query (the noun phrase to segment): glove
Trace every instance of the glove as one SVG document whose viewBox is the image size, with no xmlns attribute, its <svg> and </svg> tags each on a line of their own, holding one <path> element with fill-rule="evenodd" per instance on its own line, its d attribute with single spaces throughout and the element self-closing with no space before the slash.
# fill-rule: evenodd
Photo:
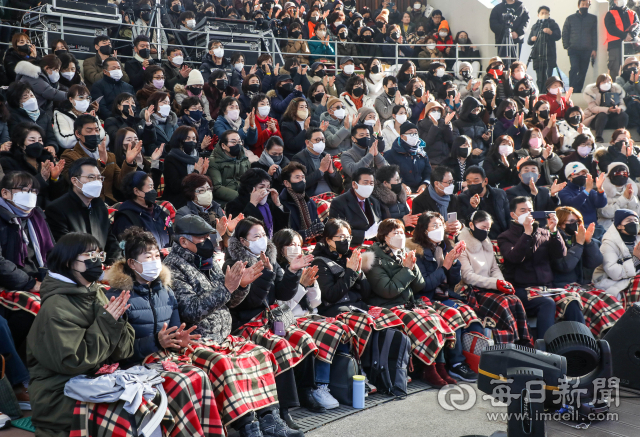
<svg viewBox="0 0 640 437">
<path fill-rule="evenodd" d="M 497 283 L 497 290 L 505 294 L 509 294 L 511 295 L 515 294 L 515 290 L 513 286 L 508 282 L 503 280 L 498 280 Z"/>
<path fill-rule="evenodd" d="M 365 233 L 364 238 L 368 240 L 372 239 L 372 238 L 376 237 L 379 225 L 379 223 L 374 223 L 369 229 L 365 231 Z"/>
</svg>

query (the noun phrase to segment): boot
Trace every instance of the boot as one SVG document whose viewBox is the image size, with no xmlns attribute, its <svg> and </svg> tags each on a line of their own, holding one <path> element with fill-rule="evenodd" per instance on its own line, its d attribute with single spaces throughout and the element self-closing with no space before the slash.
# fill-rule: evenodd
<svg viewBox="0 0 640 437">
<path fill-rule="evenodd" d="M 445 363 L 436 363 L 435 365 L 437 373 L 441 378 L 443 380 L 448 384 L 457 384 L 457 381 L 448 374 Z"/>
<path fill-rule="evenodd" d="M 430 365 L 424 365 L 421 379 L 433 387 L 438 389 L 448 385 L 445 381 L 441 378 L 436 370 L 435 364 Z"/>
<path fill-rule="evenodd" d="M 326 408 L 321 404 L 318 401 L 313 395 L 313 389 L 307 388 L 302 390 L 298 393 L 299 399 L 301 406 L 307 409 L 312 412 L 317 413 L 326 413 Z"/>
<path fill-rule="evenodd" d="M 264 437 L 261 431 L 259 422 L 255 421 L 246 425 L 238 430 L 241 437 Z"/>
<path fill-rule="evenodd" d="M 304 433 L 298 430 L 294 430 L 288 427 L 286 423 L 280 418 L 279 409 L 275 407 L 272 411 L 259 418 L 260 428 L 264 437 L 304 437 Z"/>
<path fill-rule="evenodd" d="M 281 408 L 280 411 L 280 418 L 284 420 L 288 427 L 294 430 L 298 430 L 300 429 L 296 422 L 293 419 L 290 414 L 288 409 Z"/>
</svg>

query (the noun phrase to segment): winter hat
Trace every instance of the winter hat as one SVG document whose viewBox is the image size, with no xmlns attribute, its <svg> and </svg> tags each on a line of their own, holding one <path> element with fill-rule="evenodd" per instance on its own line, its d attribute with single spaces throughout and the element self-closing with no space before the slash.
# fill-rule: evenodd
<svg viewBox="0 0 640 437">
<path fill-rule="evenodd" d="M 566 165 L 565 170 L 565 177 L 568 181 L 569 177 L 569 176 L 584 170 L 588 170 L 585 165 L 580 162 L 573 162 Z"/>
<path fill-rule="evenodd" d="M 640 65 L 640 61 L 634 56 L 630 56 L 632 57 L 627 58 L 624 62 L 623 68 L 628 66 L 630 64 L 635 64 Z"/>
<path fill-rule="evenodd" d="M 563 81 L 560 77 L 556 76 L 550 76 L 545 83 L 545 90 L 548 90 L 554 83 L 559 82 L 561 83 L 563 88 L 565 86 Z"/>
<path fill-rule="evenodd" d="M 371 113 L 375 113 L 377 114 L 375 110 L 373 108 L 362 106 L 357 112 L 358 117 L 358 121 L 359 123 L 363 123 L 365 118 Z"/>
<path fill-rule="evenodd" d="M 401 125 L 400 128 L 400 134 L 403 135 L 408 131 L 414 129 L 418 130 L 417 126 L 410 122 L 407 121 Z"/>
<path fill-rule="evenodd" d="M 486 72 L 488 73 L 491 68 L 490 68 L 493 64 L 498 63 L 502 64 L 504 67 L 504 63 L 501 58 L 502 57 L 495 56 L 489 60 L 489 62 L 487 65 Z"/>
<path fill-rule="evenodd" d="M 341 29 L 348 29 L 346 25 L 342 24 L 336 27 L 336 33 L 339 33 Z"/>
<path fill-rule="evenodd" d="M 383 9 L 380 14 L 376 17 L 375 21 L 379 21 L 379 20 L 383 21 L 388 24 L 389 22 L 389 12 L 387 9 Z"/>
<path fill-rule="evenodd" d="M 464 61 L 460 62 L 457 62 L 455 66 L 454 67 L 454 71 L 456 75 L 460 75 L 461 70 L 466 67 L 470 69 L 469 70 L 470 75 L 473 75 L 474 70 L 472 64 L 468 62 Z"/>
<path fill-rule="evenodd" d="M 284 6 L 284 9 L 285 11 L 290 8 L 293 7 L 295 8 L 296 7 L 295 3 L 291 2 L 286 2 Z"/>
<path fill-rule="evenodd" d="M 196 69 L 192 69 L 190 73 L 189 72 L 188 80 L 186 86 L 197 85 L 204 85 L 204 82 L 203 77 L 200 71 Z"/>
<path fill-rule="evenodd" d="M 628 209 L 619 209 L 615 211 L 614 216 L 614 225 L 615 227 L 619 226 L 624 219 L 630 216 L 637 216 L 636 212 L 633 211 Z"/>
<path fill-rule="evenodd" d="M 334 96 L 329 96 L 327 100 L 326 107 L 328 109 L 332 107 L 335 103 L 341 102 L 342 101 L 338 98 Z"/>
<path fill-rule="evenodd" d="M 438 31 L 442 30 L 444 27 L 448 32 L 450 29 L 449 24 L 447 20 L 442 20 L 439 26 Z"/>
</svg>

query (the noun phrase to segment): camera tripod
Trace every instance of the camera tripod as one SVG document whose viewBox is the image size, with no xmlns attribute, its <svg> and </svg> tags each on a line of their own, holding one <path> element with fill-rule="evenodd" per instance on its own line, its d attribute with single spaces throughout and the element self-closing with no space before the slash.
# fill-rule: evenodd
<svg viewBox="0 0 640 437">
<path fill-rule="evenodd" d="M 548 58 L 548 40 L 547 42 L 548 35 L 543 30 L 548 27 L 549 29 L 547 20 L 540 20 L 541 23 L 538 29 L 537 35 L 529 57 L 526 64 L 528 68 L 532 60 L 536 57 L 539 63 L 538 68 L 533 67 L 537 75 L 537 83 L 540 93 L 545 93 L 544 87 L 545 83 L 548 78 L 549 67 L 551 66 L 551 75 L 553 75 L 553 71 L 558 69 L 555 59 L 553 65 L 550 65 Z"/>
</svg>

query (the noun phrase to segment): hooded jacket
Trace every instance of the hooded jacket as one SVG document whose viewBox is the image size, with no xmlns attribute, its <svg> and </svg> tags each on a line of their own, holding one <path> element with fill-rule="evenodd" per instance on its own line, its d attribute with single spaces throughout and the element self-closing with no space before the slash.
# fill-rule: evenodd
<svg viewBox="0 0 640 437">
<path fill-rule="evenodd" d="M 553 260 L 551 265 L 554 272 L 554 276 L 553 283 L 554 287 L 562 288 L 566 285 L 572 283 L 578 283 L 582 285 L 586 285 L 592 281 L 584 276 L 584 269 L 594 269 L 602 264 L 603 258 L 600 248 L 600 242 L 594 238 L 588 243 L 578 245 L 575 241 L 575 236 L 571 237 L 559 228 L 558 232 L 563 239 L 567 248 L 567 253 L 565 257 Z"/>
<path fill-rule="evenodd" d="M 497 280 L 505 280 L 495 257 L 493 246 L 489 238 L 480 241 L 474 237 L 468 227 L 464 227 L 459 235 L 459 241 L 464 241 L 467 248 L 463 251 L 458 259 L 461 265 L 461 277 L 465 284 L 482 289 L 497 290 Z"/>
<path fill-rule="evenodd" d="M 488 131 L 487 127 L 480 117 L 474 121 L 469 118 L 472 110 L 482 105 L 478 100 L 472 97 L 467 97 L 464 101 L 459 111 L 459 118 L 452 122 L 452 131 L 454 139 L 462 135 L 468 136 L 472 141 L 472 149 L 481 149 L 483 154 L 477 155 L 477 160 L 483 160 L 490 145 L 490 139 L 485 140 L 482 136 Z"/>
<path fill-rule="evenodd" d="M 242 147 L 240 147 L 240 154 L 236 157 L 232 157 L 226 154 L 219 144 L 214 150 L 211 156 L 209 168 L 207 174 L 212 179 L 214 199 L 223 206 L 229 201 L 237 197 L 240 177 L 250 168 L 250 163 Z"/>
<path fill-rule="evenodd" d="M 413 192 L 416 192 L 421 185 L 430 183 L 431 171 L 431 165 L 428 157 L 425 151 L 425 142 L 421 139 L 417 145 L 417 153 L 412 156 L 409 152 L 405 142 L 399 136 L 393 144 L 391 150 L 386 152 L 385 158 L 390 165 L 398 165 L 400 169 L 400 176 L 402 177 L 403 183 L 410 187 Z"/>
<path fill-rule="evenodd" d="M 51 114 L 53 109 L 53 102 L 61 102 L 67 100 L 67 93 L 63 91 L 59 90 L 59 83 L 52 83 L 47 74 L 39 67 L 27 61 L 21 61 L 15 66 L 16 80 L 30 85 L 37 100 L 41 111 L 45 111 Z"/>
<path fill-rule="evenodd" d="M 38 429 L 39 435 L 68 435 L 71 430 L 76 400 L 63 395 L 66 382 L 75 376 L 95 373 L 104 364 L 112 364 L 128 358 L 133 354 L 135 332 L 124 316 L 117 320 L 102 307 L 108 302 L 101 286 L 95 283 L 88 287 L 64 281 L 47 276 L 42 283 L 40 290 L 41 300 L 41 308 L 27 336 L 27 363 L 31 377 L 30 386 L 30 397 L 33 414 L 33 423 Z"/>
<path fill-rule="evenodd" d="M 602 225 L 606 231 L 613 223 L 615 212 L 620 209 L 628 209 L 636 212 L 640 216 L 640 203 L 638 197 L 638 186 L 630 177 L 623 185 L 619 187 L 613 184 L 610 178 L 613 168 L 620 166 L 624 166 L 628 172 L 626 164 L 619 162 L 614 162 L 608 165 L 609 170 L 603 184 L 603 189 L 607 199 L 607 205 L 597 210 L 598 220 L 598 224 Z M 631 198 L 627 199 L 624 195 L 628 184 L 631 184 L 632 190 Z"/>
<path fill-rule="evenodd" d="M 441 118 L 436 125 L 427 115 L 432 109 L 439 108 L 443 114 L 445 109 L 437 102 L 429 102 L 426 107 L 425 112 L 425 117 L 417 123 L 419 137 L 426 143 L 425 150 L 432 165 L 441 165 L 450 155 L 450 150 L 454 140 L 451 122 L 446 124 L 444 118 Z"/>
<path fill-rule="evenodd" d="M 634 264 L 633 255 L 629 250 L 622 239 L 618 229 L 614 226 L 610 226 L 603 236 L 600 251 L 602 255 L 602 265 L 598 266 L 593 273 L 592 279 L 595 286 L 606 291 L 610 294 L 619 299 L 622 291 L 626 289 L 637 274 L 636 266 Z M 639 239 L 637 236 L 635 244 L 638 244 Z"/>
<path fill-rule="evenodd" d="M 595 188 L 595 181 L 594 188 L 588 193 L 585 187 L 581 187 L 574 183 L 569 181 L 567 184 L 558 194 L 560 201 L 563 206 L 570 206 L 576 208 L 583 216 L 585 226 L 597 221 L 597 209 L 607 206 L 607 197 L 603 190 L 601 194 Z"/>
</svg>

